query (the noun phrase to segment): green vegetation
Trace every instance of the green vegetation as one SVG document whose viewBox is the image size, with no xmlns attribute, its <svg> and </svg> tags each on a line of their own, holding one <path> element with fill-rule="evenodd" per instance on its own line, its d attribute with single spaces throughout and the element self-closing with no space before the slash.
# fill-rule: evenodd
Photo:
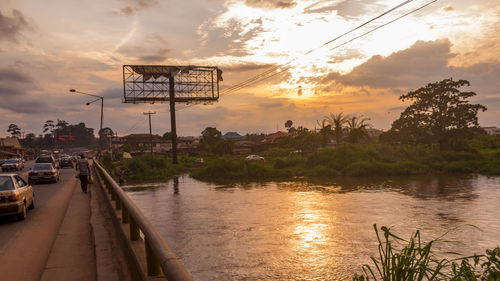
<svg viewBox="0 0 500 281">
<path fill-rule="evenodd" d="M 148 155 L 137 156 L 132 159 L 123 159 L 118 162 L 112 162 L 110 155 L 101 156 L 100 163 L 113 177 L 122 177 L 129 181 L 154 181 L 170 179 L 177 175 L 188 172 L 191 167 L 195 166 L 195 159 L 188 157 L 179 157 L 179 165 L 174 165 L 171 158 L 164 156 Z"/>
<path fill-rule="evenodd" d="M 450 280 L 460 280 L 467 281 L 482 280 L 487 281 L 500 280 L 500 247 L 490 250 L 486 250 L 486 255 L 476 255 L 468 257 L 463 257 L 450 260 L 446 259 L 438 259 L 432 251 L 432 245 L 440 239 L 433 240 L 426 244 L 421 241 L 419 230 L 407 241 L 395 235 L 386 227 L 380 228 L 383 233 L 383 240 L 375 224 L 374 226 L 378 241 L 378 258 L 372 257 L 373 266 L 365 265 L 362 267 L 363 271 L 362 275 L 355 275 L 352 280 L 357 281 L 377 280 L 390 281 Z M 399 251 L 393 246 L 395 241 L 403 242 L 407 243 L 405 247 Z"/>
<path fill-rule="evenodd" d="M 288 149 L 273 149 L 262 155 L 266 156 L 266 162 L 247 162 L 241 157 L 222 156 L 207 162 L 205 166 L 195 170 L 190 175 L 201 180 L 226 179 L 255 180 L 291 178 L 295 176 L 316 177 L 359 176 L 383 176 L 452 173 L 479 173 L 491 175 L 500 175 L 500 147 L 466 151 L 441 151 L 435 147 L 412 145 L 365 144 L 344 144 L 334 148 L 327 148 L 305 155 L 282 156 L 290 153 Z"/>
</svg>

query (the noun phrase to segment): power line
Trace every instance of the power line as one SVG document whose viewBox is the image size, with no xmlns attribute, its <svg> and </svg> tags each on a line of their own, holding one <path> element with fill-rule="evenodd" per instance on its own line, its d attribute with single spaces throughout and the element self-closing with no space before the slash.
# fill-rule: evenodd
<svg viewBox="0 0 500 281">
<path fill-rule="evenodd" d="M 351 29 L 344 33 L 326 42 L 320 46 L 316 48 L 310 50 L 303 55 L 307 55 L 327 45 L 332 43 L 337 40 L 351 33 L 372 22 L 408 4 L 415 0 L 408 0 L 399 4 L 388 10 L 356 27 Z M 225 90 L 225 93 L 234 91 L 246 86 L 246 85 L 251 83 L 257 80 L 260 76 L 264 76 L 277 70 L 282 67 L 290 64 L 299 58 L 295 58 L 284 64 L 276 66 L 262 73 L 233 86 L 232 86 Z"/>
<path fill-rule="evenodd" d="M 231 94 L 238 90 L 248 86 L 255 83 L 261 82 L 268 79 L 280 74 L 284 73 L 288 70 L 294 66 L 290 64 L 297 59 L 294 59 L 283 66 L 289 65 L 280 71 L 281 72 L 272 73 L 272 71 L 265 75 L 257 75 L 261 77 L 253 77 L 252 83 L 246 83 L 244 82 L 231 88 L 231 89 L 223 93 L 226 95 Z M 439 0 L 433 0 L 396 18 L 388 22 L 376 27 L 375 28 L 364 33 L 351 39 L 336 46 L 329 50 L 334 50 L 366 35 L 375 31 L 396 21 L 407 16 L 424 8 Z M 332 40 L 326 43 L 334 42 Z M 326 46 L 325 44 L 319 48 Z M 339 39 L 338 37 L 333 40 Z M 318 47 L 314 50 L 319 49 Z"/>
<path fill-rule="evenodd" d="M 228 95 L 233 93 L 236 91 L 246 87 L 263 81 L 283 73 L 293 67 L 292 63 L 299 58 L 295 58 L 284 64 L 273 67 L 251 78 L 225 89 L 221 95 Z M 305 53 L 304 56 L 324 47 L 347 35 L 376 20 L 413 1 L 414 0 L 408 0 L 401 3 L 377 16 L 350 30 L 326 42 L 320 46 Z M 367 35 L 379 29 L 405 17 L 426 7 L 439 0 L 433 0 L 423 5 L 404 14 L 392 20 L 370 30 L 347 41 L 333 47 L 329 50 L 334 50 L 351 42 Z M 183 110 L 197 104 L 191 104 L 177 110 Z"/>
</svg>

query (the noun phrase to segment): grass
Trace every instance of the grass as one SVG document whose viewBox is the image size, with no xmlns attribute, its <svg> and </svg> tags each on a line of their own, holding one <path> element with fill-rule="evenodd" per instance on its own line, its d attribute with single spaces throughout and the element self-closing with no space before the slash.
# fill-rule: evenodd
<svg viewBox="0 0 500 281">
<path fill-rule="evenodd" d="M 500 246 L 492 250 L 486 250 L 486 255 L 477 255 L 466 257 L 462 257 L 451 260 L 445 259 L 437 259 L 432 250 L 433 244 L 440 238 L 433 240 L 426 244 L 421 241 L 420 232 L 416 231 L 409 240 L 405 240 L 392 233 L 388 228 L 384 226 L 380 228 L 383 234 L 382 238 L 376 225 L 374 227 L 378 242 L 378 257 L 371 257 L 373 265 L 362 265 L 363 274 L 360 275 L 356 274 L 351 280 L 356 281 L 378 280 L 385 281 L 410 281 L 433 280 L 475 281 L 479 280 L 486 281 L 500 280 Z M 406 245 L 399 251 L 393 246 L 395 241 L 406 242 Z"/>
</svg>

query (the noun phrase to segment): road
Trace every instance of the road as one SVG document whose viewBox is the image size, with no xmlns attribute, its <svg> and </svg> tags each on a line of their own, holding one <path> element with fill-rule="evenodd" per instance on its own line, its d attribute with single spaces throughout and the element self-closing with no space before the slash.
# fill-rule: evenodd
<svg viewBox="0 0 500 281">
<path fill-rule="evenodd" d="M 36 281 L 40 280 L 55 239 L 67 209 L 73 191 L 77 186 L 78 182 L 74 177 L 74 169 L 65 168 L 60 170 L 61 174 L 60 181 L 57 183 L 38 184 L 34 185 L 35 199 L 35 209 L 28 211 L 26 220 L 22 221 L 18 221 L 13 217 L 0 217 L 0 280 Z M 28 172 L 34 161 L 27 162 L 24 170 L 18 172 L 27 182 Z"/>
</svg>

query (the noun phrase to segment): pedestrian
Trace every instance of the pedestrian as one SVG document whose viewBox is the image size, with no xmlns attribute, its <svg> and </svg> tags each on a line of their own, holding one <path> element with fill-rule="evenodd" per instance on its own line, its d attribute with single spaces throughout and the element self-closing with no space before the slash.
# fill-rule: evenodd
<svg viewBox="0 0 500 281">
<path fill-rule="evenodd" d="M 79 156 L 81 157 L 77 162 L 75 169 L 80 171 L 79 172 L 79 176 L 81 187 L 83 193 L 87 193 L 88 177 L 89 177 L 90 169 L 88 160 L 86 159 L 84 153 Z"/>
</svg>

